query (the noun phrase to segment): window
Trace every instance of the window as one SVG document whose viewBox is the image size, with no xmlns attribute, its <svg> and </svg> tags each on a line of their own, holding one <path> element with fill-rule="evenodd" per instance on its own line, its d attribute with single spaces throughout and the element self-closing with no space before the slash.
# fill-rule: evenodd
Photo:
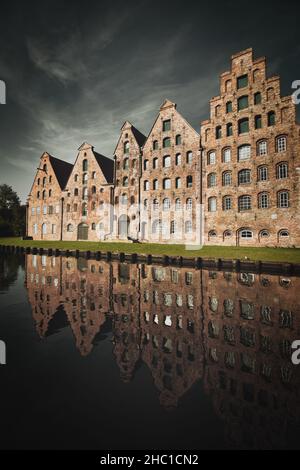
<svg viewBox="0 0 300 470">
<path fill-rule="evenodd" d="M 75 188 L 74 191 L 74 195 L 76 198 L 79 194 L 79 192 L 78 188 Z"/>
<path fill-rule="evenodd" d="M 153 169 L 157 169 L 158 167 L 158 158 L 155 158 L 153 161 Z"/>
<path fill-rule="evenodd" d="M 268 230 L 262 230 L 260 233 L 260 238 L 269 238 L 270 236 L 270 234 Z"/>
<path fill-rule="evenodd" d="M 217 107 L 216 105 L 215 112 L 215 116 L 218 117 L 220 116 L 221 111 L 221 107 L 219 104 Z"/>
<path fill-rule="evenodd" d="M 82 207 L 82 216 L 85 217 L 88 215 L 87 204 L 83 204 Z"/>
<path fill-rule="evenodd" d="M 222 128 L 221 126 L 217 126 L 216 129 L 216 139 L 221 139 L 222 137 Z"/>
<path fill-rule="evenodd" d="M 244 118 L 244 119 L 239 120 L 238 125 L 238 133 L 241 134 L 248 133 L 249 131 L 249 120 L 248 118 Z"/>
<path fill-rule="evenodd" d="M 177 154 L 176 157 L 176 166 L 180 166 L 182 162 L 182 158 L 181 154 Z"/>
<path fill-rule="evenodd" d="M 193 186 L 193 178 L 192 176 L 188 176 L 187 179 L 187 188 L 192 188 Z"/>
<path fill-rule="evenodd" d="M 123 169 L 126 170 L 130 169 L 129 168 L 129 160 L 127 157 L 124 161 L 123 165 Z"/>
<path fill-rule="evenodd" d="M 226 230 L 224 233 L 224 239 L 231 238 L 232 236 L 232 232 L 230 230 Z"/>
<path fill-rule="evenodd" d="M 283 229 L 283 231 L 282 229 L 279 233 L 279 237 L 282 238 L 288 238 L 290 235 L 288 230 Z"/>
<path fill-rule="evenodd" d="M 46 186 L 46 182 L 47 180 L 45 176 L 43 179 L 43 183 L 42 184 L 44 188 Z"/>
<path fill-rule="evenodd" d="M 217 238 L 217 232 L 214 230 L 213 230 L 209 232 L 208 235 L 209 240 Z"/>
<path fill-rule="evenodd" d="M 163 132 L 167 132 L 171 130 L 171 120 L 167 120 L 163 121 Z"/>
<path fill-rule="evenodd" d="M 74 228 L 72 224 L 68 224 L 67 228 L 67 232 L 73 232 L 74 230 Z"/>
<path fill-rule="evenodd" d="M 262 117 L 261 115 L 257 115 L 256 117 L 255 115 L 255 129 L 257 130 L 262 128 Z"/>
<path fill-rule="evenodd" d="M 208 175 L 208 187 L 211 188 L 216 186 L 217 182 L 217 177 L 215 173 L 212 173 Z"/>
<path fill-rule="evenodd" d="M 171 202 L 169 198 L 167 198 L 163 200 L 163 211 L 167 212 L 168 211 L 170 210 L 171 206 Z"/>
<path fill-rule="evenodd" d="M 124 143 L 124 154 L 129 154 L 130 149 L 130 145 L 128 141 Z"/>
<path fill-rule="evenodd" d="M 186 202 L 186 207 L 188 211 L 192 211 L 193 209 L 193 200 L 190 198 L 188 198 Z"/>
<path fill-rule="evenodd" d="M 254 104 L 257 105 L 261 104 L 262 100 L 261 94 L 262 93 L 258 92 L 254 94 Z"/>
<path fill-rule="evenodd" d="M 86 184 L 88 181 L 88 175 L 89 174 L 85 173 L 83 175 L 83 184 Z"/>
<path fill-rule="evenodd" d="M 217 210 L 217 199 L 215 197 L 211 197 L 210 199 L 209 197 L 208 204 L 208 211 L 211 212 L 216 212 Z"/>
<path fill-rule="evenodd" d="M 276 116 L 274 111 L 272 111 L 268 113 L 268 126 L 271 127 L 271 126 L 275 126 L 276 120 Z"/>
<path fill-rule="evenodd" d="M 182 186 L 181 182 L 181 178 L 176 178 L 176 189 L 181 189 Z"/>
<path fill-rule="evenodd" d="M 144 162 L 144 171 L 147 171 L 149 168 L 149 162 L 150 161 L 146 160 Z"/>
<path fill-rule="evenodd" d="M 268 209 L 269 207 L 269 194 L 267 193 L 260 193 L 258 197 L 258 205 L 259 209 Z"/>
<path fill-rule="evenodd" d="M 170 148 L 171 146 L 171 139 L 169 138 L 165 138 L 163 141 L 163 148 Z"/>
<path fill-rule="evenodd" d="M 163 189 L 166 190 L 170 190 L 171 188 L 171 180 L 167 178 L 168 179 L 164 179 L 163 184 Z"/>
<path fill-rule="evenodd" d="M 153 144 L 153 150 L 155 151 L 159 150 L 159 146 L 158 141 L 154 141 Z"/>
<path fill-rule="evenodd" d="M 170 230 L 171 235 L 175 235 L 177 232 L 177 226 L 176 221 L 171 221 Z"/>
<path fill-rule="evenodd" d="M 33 206 L 31 210 L 32 215 L 36 214 L 35 213 L 35 209 Z"/>
<path fill-rule="evenodd" d="M 288 178 L 288 164 L 286 163 L 281 163 L 277 165 L 277 178 L 279 179 L 283 179 Z"/>
<path fill-rule="evenodd" d="M 240 231 L 240 238 L 243 239 L 252 239 L 253 237 L 253 232 L 251 230 L 247 229 L 244 229 Z"/>
<path fill-rule="evenodd" d="M 240 147 L 239 146 L 238 153 L 238 159 L 240 162 L 248 160 L 251 158 L 251 146 L 249 145 L 244 145 Z"/>
<path fill-rule="evenodd" d="M 237 78 L 237 88 L 240 89 L 244 88 L 248 86 L 248 75 L 244 75 Z"/>
<path fill-rule="evenodd" d="M 153 209 L 154 211 L 158 211 L 159 209 L 159 202 L 156 198 L 153 202 Z"/>
<path fill-rule="evenodd" d="M 228 186 L 232 185 L 232 172 L 228 171 L 223 173 L 223 186 Z"/>
<path fill-rule="evenodd" d="M 123 187 L 128 187 L 129 185 L 129 181 L 128 177 L 124 177 L 123 180 Z"/>
<path fill-rule="evenodd" d="M 263 182 L 268 180 L 268 167 L 266 166 L 262 166 L 258 168 L 258 181 Z"/>
<path fill-rule="evenodd" d="M 187 221 L 185 224 L 185 234 L 191 234 L 193 232 L 193 228 L 192 223 L 191 221 Z"/>
<path fill-rule="evenodd" d="M 230 163 L 231 161 L 231 149 L 229 148 L 227 148 L 223 150 L 223 162 L 226 163 Z"/>
<path fill-rule="evenodd" d="M 92 186 L 92 194 L 96 194 L 97 191 L 96 186 Z"/>
<path fill-rule="evenodd" d="M 87 172 L 88 170 L 88 160 L 86 159 L 84 159 L 82 164 L 82 168 L 83 172 Z"/>
<path fill-rule="evenodd" d="M 91 227 L 92 231 L 95 231 L 96 229 L 96 224 L 94 223 L 93 222 Z"/>
<path fill-rule="evenodd" d="M 121 199 L 121 204 L 125 206 L 129 205 L 128 204 L 128 196 L 126 194 L 122 194 Z"/>
<path fill-rule="evenodd" d="M 215 151 L 211 151 L 210 153 L 209 151 L 208 158 L 208 165 L 212 165 L 216 164 L 216 155 Z"/>
<path fill-rule="evenodd" d="M 233 110 L 232 102 L 230 101 L 226 103 L 226 113 L 231 113 Z"/>
<path fill-rule="evenodd" d="M 181 201 L 179 198 L 177 200 L 176 198 L 175 205 L 175 211 L 181 211 L 182 206 Z"/>
<path fill-rule="evenodd" d="M 249 101 L 248 96 L 243 96 L 238 99 L 238 111 L 240 111 L 244 109 L 247 109 L 249 105 Z"/>
<path fill-rule="evenodd" d="M 290 201 L 289 192 L 287 191 L 282 191 L 278 193 L 278 207 L 281 208 L 289 208 L 290 206 Z"/>
<path fill-rule="evenodd" d="M 47 206 L 43 206 L 43 214 L 46 215 L 47 215 Z"/>
<path fill-rule="evenodd" d="M 148 201 L 146 198 L 144 201 L 144 210 L 147 210 L 148 208 Z"/>
<path fill-rule="evenodd" d="M 251 181 L 251 171 L 247 169 L 243 169 L 245 170 L 240 171 L 238 175 L 238 179 L 239 185 L 244 184 L 249 184 Z"/>
<path fill-rule="evenodd" d="M 259 156 L 263 156 L 267 155 L 268 151 L 268 145 L 266 140 L 261 140 L 263 141 L 259 141 L 257 145 L 257 155 Z"/>
<path fill-rule="evenodd" d="M 278 153 L 285 152 L 287 149 L 287 138 L 285 136 L 281 136 L 276 139 L 276 150 Z"/>
<path fill-rule="evenodd" d="M 166 168 L 170 168 L 171 166 L 171 157 L 169 156 L 165 156 L 163 159 L 163 167 Z"/>
<path fill-rule="evenodd" d="M 186 157 L 187 164 L 192 164 L 193 160 L 193 152 L 189 151 L 188 153 L 187 151 L 187 159 Z"/>
<path fill-rule="evenodd" d="M 182 139 L 181 135 L 177 135 L 176 138 L 176 145 L 178 146 L 182 144 Z"/>
<path fill-rule="evenodd" d="M 71 208 L 70 204 L 67 204 L 66 210 L 68 214 L 71 210 Z"/>
<path fill-rule="evenodd" d="M 159 188 L 159 184 L 158 180 L 154 180 L 153 183 L 153 190 L 158 190 Z"/>
<path fill-rule="evenodd" d="M 145 181 L 144 184 L 144 191 L 149 191 L 150 187 L 149 186 L 149 181 Z"/>
<path fill-rule="evenodd" d="M 241 212 L 251 210 L 252 206 L 251 196 L 248 196 L 244 195 L 246 196 L 241 196 L 239 199 L 239 211 Z"/>
<path fill-rule="evenodd" d="M 232 198 L 229 196 L 225 196 L 223 199 L 223 210 L 226 211 L 231 210 L 232 208 Z"/>
<path fill-rule="evenodd" d="M 228 137 L 229 137 L 233 135 L 233 127 L 232 123 L 228 123 L 226 127 L 227 138 Z"/>
</svg>

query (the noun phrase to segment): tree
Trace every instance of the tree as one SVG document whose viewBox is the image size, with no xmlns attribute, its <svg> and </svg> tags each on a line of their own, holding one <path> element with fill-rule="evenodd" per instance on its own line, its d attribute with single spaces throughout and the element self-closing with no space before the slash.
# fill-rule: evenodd
<svg viewBox="0 0 300 470">
<path fill-rule="evenodd" d="M 12 187 L 5 184 L 0 185 L 0 236 L 4 237 L 11 236 L 20 236 L 25 233 L 26 217 L 26 211 L 24 206 L 22 206 L 19 198 L 17 194 L 12 188 Z"/>
</svg>

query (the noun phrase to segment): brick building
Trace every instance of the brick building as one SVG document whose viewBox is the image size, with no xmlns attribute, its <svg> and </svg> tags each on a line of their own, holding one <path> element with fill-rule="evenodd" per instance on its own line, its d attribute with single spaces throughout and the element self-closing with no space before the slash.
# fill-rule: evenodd
<svg viewBox="0 0 300 470">
<path fill-rule="evenodd" d="M 89 240 L 94 241 L 125 240 L 164 243 L 181 243 L 193 245 L 256 246 L 300 247 L 300 128 L 296 121 L 296 112 L 292 97 L 281 97 L 279 76 L 266 77 L 266 58 L 254 59 L 252 48 L 233 56 L 230 70 L 220 76 L 220 95 L 210 100 L 210 119 L 202 122 L 201 137 L 178 112 L 176 104 L 165 100 L 147 138 L 128 121 L 123 125 L 113 160 L 98 154 L 91 145 L 85 143 L 81 146 L 74 166 L 44 154 L 28 199 L 27 222 L 27 234 L 35 239 L 58 240 Z"/>
</svg>

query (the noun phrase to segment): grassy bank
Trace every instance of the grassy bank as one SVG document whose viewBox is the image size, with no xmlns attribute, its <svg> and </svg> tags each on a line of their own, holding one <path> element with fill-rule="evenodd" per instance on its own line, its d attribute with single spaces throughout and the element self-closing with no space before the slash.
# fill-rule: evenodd
<svg viewBox="0 0 300 470">
<path fill-rule="evenodd" d="M 254 261 L 272 261 L 277 262 L 300 263 L 300 249 L 266 248 L 223 247 L 205 247 L 201 250 L 193 251 L 187 251 L 183 245 L 138 244 L 122 243 L 105 243 L 83 242 L 63 242 L 33 241 L 26 241 L 16 238 L 0 238 L 0 245 L 7 245 L 23 247 L 29 247 L 61 249 L 63 250 L 98 251 L 106 252 L 110 251 L 114 253 L 118 252 L 122 252 L 130 254 L 134 253 L 147 255 L 150 254 L 160 256 L 160 255 L 179 256 L 195 258 L 199 256 L 203 258 L 242 259 L 246 257 Z"/>
</svg>

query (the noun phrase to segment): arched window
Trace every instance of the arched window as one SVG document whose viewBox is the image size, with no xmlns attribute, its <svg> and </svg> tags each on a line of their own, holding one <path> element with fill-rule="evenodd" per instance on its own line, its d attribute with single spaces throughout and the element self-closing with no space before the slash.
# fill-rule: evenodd
<svg viewBox="0 0 300 470">
<path fill-rule="evenodd" d="M 153 161 L 153 169 L 157 169 L 158 167 L 158 158 L 154 158 Z"/>
<path fill-rule="evenodd" d="M 163 189 L 166 190 L 170 190 L 171 188 L 171 180 L 168 178 L 167 178 L 163 180 Z"/>
<path fill-rule="evenodd" d="M 153 222 L 152 229 L 152 234 L 157 235 L 162 233 L 162 222 L 161 220 L 157 220 Z"/>
<path fill-rule="evenodd" d="M 129 168 L 129 160 L 127 157 L 125 160 L 124 158 L 123 167 L 124 170 L 128 170 Z"/>
<path fill-rule="evenodd" d="M 216 173 L 212 173 L 208 175 L 208 183 L 207 183 L 209 188 L 215 187 L 217 184 L 217 177 Z"/>
<path fill-rule="evenodd" d="M 91 228 L 94 232 L 96 229 L 96 224 L 94 223 L 92 223 Z"/>
<path fill-rule="evenodd" d="M 190 174 L 190 176 L 187 176 L 187 188 L 192 188 L 193 186 L 193 178 Z"/>
<path fill-rule="evenodd" d="M 284 162 L 282 162 L 278 164 L 276 168 L 276 173 L 277 179 L 284 179 L 288 178 L 289 170 L 288 163 Z"/>
<path fill-rule="evenodd" d="M 261 104 L 262 100 L 261 94 L 262 93 L 258 92 L 254 94 L 254 104 L 257 105 Z"/>
<path fill-rule="evenodd" d="M 268 180 L 268 167 L 266 166 L 260 166 L 258 169 L 258 181 L 263 182 Z"/>
<path fill-rule="evenodd" d="M 208 154 L 208 165 L 215 165 L 216 163 L 216 152 L 214 151 L 210 151 Z"/>
<path fill-rule="evenodd" d="M 176 138 L 176 144 L 177 146 L 182 144 L 182 139 L 181 135 L 177 135 Z"/>
<path fill-rule="evenodd" d="M 220 116 L 221 110 L 221 106 L 219 105 L 217 105 L 215 109 L 215 116 L 218 117 Z"/>
<path fill-rule="evenodd" d="M 168 137 L 164 139 L 163 142 L 163 148 L 170 148 L 171 146 L 171 138 Z"/>
<path fill-rule="evenodd" d="M 248 133 L 249 131 L 249 118 L 244 118 L 238 121 L 238 131 L 239 135 L 241 134 Z"/>
<path fill-rule="evenodd" d="M 185 234 L 191 234 L 193 232 L 193 228 L 192 221 L 188 221 L 186 222 L 185 223 Z"/>
<path fill-rule="evenodd" d="M 187 164 L 192 164 L 193 162 L 193 152 L 189 151 L 188 150 L 186 160 Z"/>
<path fill-rule="evenodd" d="M 258 205 L 259 209 L 268 209 L 269 207 L 269 194 L 265 192 L 264 193 L 260 193 L 258 196 Z"/>
<path fill-rule="evenodd" d="M 276 150 L 278 153 L 285 152 L 286 152 L 287 148 L 287 140 L 286 136 L 280 136 L 276 138 Z"/>
<path fill-rule="evenodd" d="M 243 169 L 245 170 L 241 170 L 238 174 L 238 181 L 239 185 L 246 184 L 252 183 L 251 182 L 251 171 L 248 169 Z"/>
<path fill-rule="evenodd" d="M 238 159 L 240 162 L 243 161 L 249 160 L 251 157 L 251 146 L 247 144 L 239 147 L 238 152 Z"/>
<path fill-rule="evenodd" d="M 144 191 L 149 191 L 150 188 L 149 181 L 145 181 L 144 184 Z"/>
<path fill-rule="evenodd" d="M 233 110 L 232 101 L 228 101 L 226 104 L 226 112 L 227 114 L 232 112 Z"/>
<path fill-rule="evenodd" d="M 239 99 L 238 97 L 238 111 L 240 111 L 248 108 L 249 104 L 249 99 L 247 95 L 243 96 L 242 95 Z"/>
<path fill-rule="evenodd" d="M 88 160 L 86 159 L 84 159 L 82 163 L 82 168 L 83 172 L 87 172 L 88 170 Z"/>
<path fill-rule="evenodd" d="M 40 191 L 38 191 L 37 194 L 37 199 L 40 199 Z"/>
<path fill-rule="evenodd" d="M 181 189 L 182 185 L 181 180 L 182 182 L 181 178 L 177 177 L 179 178 L 176 178 L 176 184 L 175 182 L 176 186 L 176 189 Z"/>
<path fill-rule="evenodd" d="M 188 198 L 186 202 L 186 208 L 188 211 L 192 211 L 193 209 L 193 200 L 190 198 Z"/>
<path fill-rule="evenodd" d="M 45 200 L 46 198 L 46 191 L 44 190 L 42 194 L 42 199 Z"/>
<path fill-rule="evenodd" d="M 256 115 L 255 118 L 255 128 L 256 130 L 261 129 L 262 129 L 262 116 L 260 115 Z"/>
<path fill-rule="evenodd" d="M 268 125 L 269 127 L 274 126 L 275 126 L 276 122 L 276 116 L 274 111 L 270 111 L 268 114 Z"/>
<path fill-rule="evenodd" d="M 68 224 L 67 227 L 67 232 L 73 232 L 74 230 L 74 226 L 72 224 Z"/>
<path fill-rule="evenodd" d="M 167 212 L 168 211 L 169 211 L 171 206 L 171 202 L 169 198 L 165 198 L 163 201 L 163 211 Z"/>
<path fill-rule="evenodd" d="M 149 160 L 145 160 L 144 163 L 144 171 L 147 171 L 149 168 Z"/>
<path fill-rule="evenodd" d="M 182 207 L 181 201 L 178 197 L 175 202 L 175 211 L 181 211 Z"/>
<path fill-rule="evenodd" d="M 176 157 L 176 166 L 180 166 L 182 162 L 182 158 L 181 154 L 177 154 Z"/>
<path fill-rule="evenodd" d="M 264 156 L 268 154 L 268 144 L 266 140 L 262 140 L 257 143 L 257 155 L 260 156 Z"/>
<path fill-rule="evenodd" d="M 85 200 L 89 199 L 88 198 L 88 188 L 86 187 L 84 188 L 83 189 L 82 198 Z"/>
<path fill-rule="evenodd" d="M 178 230 L 177 229 L 177 225 L 176 221 L 171 221 L 170 227 L 170 231 L 171 235 L 175 235 L 176 234 Z"/>
<path fill-rule="evenodd" d="M 127 194 L 122 194 L 121 199 L 121 203 L 122 205 L 127 206 L 128 204 L 128 198 Z"/>
<path fill-rule="evenodd" d="M 230 230 L 226 230 L 223 235 L 224 239 L 227 239 L 232 237 L 232 232 Z"/>
<path fill-rule="evenodd" d="M 262 230 L 259 235 L 260 238 L 263 239 L 261 238 L 265 239 L 270 237 L 270 232 L 267 230 Z"/>
<path fill-rule="evenodd" d="M 47 225 L 48 224 L 44 223 L 42 225 L 42 234 L 45 235 L 47 234 Z"/>
<path fill-rule="evenodd" d="M 290 198 L 289 191 L 283 190 L 285 191 L 280 191 L 277 196 L 278 200 L 278 207 L 281 208 L 289 208 L 290 206 Z"/>
<path fill-rule="evenodd" d="M 87 184 L 88 180 L 88 175 L 89 174 L 85 173 L 83 175 L 83 184 Z"/>
<path fill-rule="evenodd" d="M 159 188 L 159 183 L 157 179 L 153 181 L 153 190 L 158 190 Z"/>
<path fill-rule="evenodd" d="M 129 154 L 130 150 L 130 144 L 127 140 L 124 144 L 124 154 Z"/>
<path fill-rule="evenodd" d="M 279 235 L 279 238 L 289 238 L 290 235 L 288 230 L 284 229 L 280 231 L 278 235 Z"/>
<path fill-rule="evenodd" d="M 231 123 L 227 123 L 226 127 L 226 131 L 227 137 L 229 137 L 233 136 L 233 124 Z"/>
<path fill-rule="evenodd" d="M 246 195 L 239 197 L 239 201 L 238 199 L 239 205 L 239 211 L 241 212 L 248 211 L 252 209 L 252 201 L 251 196 Z"/>
<path fill-rule="evenodd" d="M 228 171 L 223 173 L 223 186 L 228 186 L 232 185 L 232 172 L 230 171 Z"/>
<path fill-rule="evenodd" d="M 243 229 L 239 231 L 239 235 L 241 239 L 253 239 L 253 232 L 249 229 Z"/>
<path fill-rule="evenodd" d="M 76 188 L 74 190 L 74 195 L 76 198 L 79 194 L 79 190 L 80 189 Z"/>
<path fill-rule="evenodd" d="M 217 201 L 216 197 L 212 197 L 208 199 L 208 211 L 211 212 L 216 212 L 217 210 Z"/>
<path fill-rule="evenodd" d="M 154 211 L 158 211 L 159 209 L 159 202 L 156 198 L 153 202 L 153 209 Z"/>
<path fill-rule="evenodd" d="M 44 188 L 46 185 L 47 180 L 45 176 L 43 179 L 43 183 L 42 184 Z"/>
<path fill-rule="evenodd" d="M 77 182 L 78 182 L 79 178 L 79 176 L 77 173 L 74 177 L 74 181 Z"/>
<path fill-rule="evenodd" d="M 92 186 L 92 194 L 96 194 L 97 192 L 96 186 Z"/>
<path fill-rule="evenodd" d="M 208 235 L 209 240 L 211 240 L 217 238 L 217 232 L 214 230 L 213 230 L 209 232 Z"/>
<path fill-rule="evenodd" d="M 224 149 L 223 150 L 223 162 L 226 163 L 230 163 L 231 161 L 231 148 L 226 148 Z"/>
<path fill-rule="evenodd" d="M 217 126 L 216 128 L 215 135 L 216 139 L 221 139 L 222 137 L 222 126 Z"/>
<path fill-rule="evenodd" d="M 129 181 L 128 177 L 124 177 L 123 180 L 123 187 L 128 187 L 129 185 Z"/>
<path fill-rule="evenodd" d="M 230 79 L 226 81 L 225 86 L 225 90 L 226 92 L 230 92 L 232 89 L 232 82 Z"/>
<path fill-rule="evenodd" d="M 232 200 L 231 196 L 225 196 L 223 199 L 223 210 L 225 211 L 232 210 Z"/>
<path fill-rule="evenodd" d="M 85 217 L 89 214 L 88 213 L 87 205 L 85 202 L 82 206 L 82 216 Z"/>
<path fill-rule="evenodd" d="M 37 183 L 38 187 L 40 184 L 40 178 L 38 178 Z"/>
<path fill-rule="evenodd" d="M 163 167 L 166 168 L 170 168 L 171 166 L 171 157 L 169 156 L 165 156 L 163 159 Z"/>
<path fill-rule="evenodd" d="M 155 151 L 159 150 L 159 146 L 158 141 L 154 141 L 153 144 L 153 150 Z"/>
</svg>

